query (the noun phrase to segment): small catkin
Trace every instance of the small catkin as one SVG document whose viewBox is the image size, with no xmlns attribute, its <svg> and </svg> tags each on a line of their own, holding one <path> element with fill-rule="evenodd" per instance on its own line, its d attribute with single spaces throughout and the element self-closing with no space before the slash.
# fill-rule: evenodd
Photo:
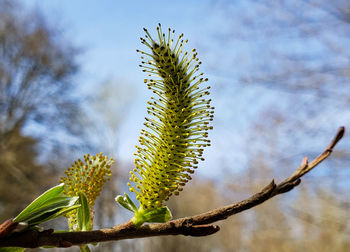
<svg viewBox="0 0 350 252">
<path fill-rule="evenodd" d="M 72 166 L 65 171 L 66 177 L 61 177 L 60 182 L 65 184 L 64 187 L 64 194 L 68 196 L 78 196 L 79 192 L 83 192 L 87 199 L 90 209 L 91 216 L 93 217 L 93 209 L 96 199 L 99 195 L 104 184 L 111 176 L 111 166 L 114 162 L 114 160 L 102 155 L 102 153 L 100 153 L 95 156 L 90 156 L 90 154 L 84 155 L 84 162 L 80 159 L 72 164 Z M 77 222 L 77 210 L 73 210 L 67 214 L 69 226 L 71 230 L 75 230 Z"/>
<path fill-rule="evenodd" d="M 207 99 L 210 87 L 206 85 L 208 79 L 203 77 L 203 73 L 198 73 L 201 62 L 199 61 L 195 48 L 189 52 L 182 52 L 187 41 L 183 39 L 182 33 L 174 43 L 174 30 L 168 29 L 167 36 L 162 31 L 160 23 L 157 29 L 157 39 L 153 39 L 148 31 L 144 29 L 146 33 L 145 38 L 141 38 L 141 42 L 150 49 L 152 53 L 136 50 L 142 54 L 142 67 L 144 72 L 148 73 L 149 78 L 144 80 L 148 87 L 155 95 L 148 103 L 147 111 L 150 117 L 145 118 L 145 128 L 141 132 L 139 139 L 139 145 L 135 154 L 135 167 L 130 173 L 129 191 L 136 193 L 136 197 L 143 209 L 155 209 L 163 206 L 163 202 L 169 199 L 170 195 L 178 195 L 189 180 L 197 167 L 198 161 L 203 161 L 203 148 L 211 145 L 208 139 L 208 130 L 212 129 L 210 123 L 213 119 L 214 108 L 210 104 L 212 99 Z"/>
</svg>

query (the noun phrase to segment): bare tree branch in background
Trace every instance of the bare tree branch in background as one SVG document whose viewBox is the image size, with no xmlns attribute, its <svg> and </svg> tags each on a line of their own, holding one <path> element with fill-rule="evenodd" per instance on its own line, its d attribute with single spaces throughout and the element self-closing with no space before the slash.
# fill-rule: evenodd
<svg viewBox="0 0 350 252">
<path fill-rule="evenodd" d="M 0 97 L 1 133 L 4 137 L 10 135 L 13 129 L 17 127 L 21 128 L 31 120 L 40 124 L 46 125 L 52 129 L 63 125 L 68 127 L 71 124 L 67 122 L 67 118 L 71 119 L 78 112 L 77 101 L 72 97 L 70 93 L 74 88 L 70 79 L 77 69 L 77 67 L 74 61 L 75 49 L 60 45 L 55 32 L 45 24 L 39 14 L 34 14 L 25 18 L 17 18 L 14 6 L 7 8 L 1 8 L 0 29 Z"/>
<path fill-rule="evenodd" d="M 231 216 L 259 205 L 277 195 L 285 193 L 299 185 L 301 181 L 301 177 L 310 171 L 329 156 L 332 152 L 334 147 L 343 136 L 345 130 L 342 126 L 338 131 L 335 137 L 324 151 L 320 155 L 310 162 L 305 157 L 300 165 L 293 174 L 282 182 L 276 185 L 273 181 L 259 192 L 255 194 L 247 199 L 235 204 L 215 209 L 211 211 L 193 216 L 173 220 L 163 224 L 156 224 L 144 225 L 137 229 L 131 221 L 111 228 L 85 232 L 53 233 L 53 230 L 46 230 L 42 232 L 35 231 L 29 231 L 17 234 L 4 238 L 0 238 L 0 247 L 6 247 L 11 246 L 33 248 L 43 246 L 68 247 L 75 245 L 97 242 L 113 241 L 146 237 L 168 235 L 206 236 L 217 232 L 220 228 L 216 225 L 211 224 L 215 222 L 226 219 Z M 0 229 L 4 234 L 6 231 L 6 227 Z M 3 225 L 8 226 L 8 222 Z"/>
<path fill-rule="evenodd" d="M 48 187 L 54 183 L 53 168 L 62 165 L 62 158 L 58 164 L 48 157 L 58 155 L 52 148 L 60 144 L 60 150 L 69 147 L 65 137 L 78 137 L 82 135 L 81 124 L 79 120 L 81 113 L 80 100 L 73 96 L 76 86 L 72 82 L 72 78 L 77 71 L 76 56 L 78 51 L 62 39 L 59 32 L 50 27 L 39 12 L 28 13 L 17 1 L 0 0 L 0 169 L 2 173 L 0 180 L 0 205 L 6 205 L 0 209 L 0 216 L 13 215 L 20 210 L 31 195 L 37 195 L 44 187 Z M 39 164 L 38 158 L 46 159 Z M 29 134 L 28 127 L 32 129 Z M 45 166 L 49 161 L 50 165 Z"/>
<path fill-rule="evenodd" d="M 329 97 L 348 101 L 348 96 L 343 91 L 349 89 L 350 54 L 349 50 L 350 36 L 349 38 L 350 24 L 349 3 L 341 0 L 331 2 L 322 0 L 314 1 L 289 1 L 261 2 L 257 4 L 253 15 L 243 17 L 245 28 L 243 33 L 245 38 L 262 37 L 268 38 L 269 46 L 262 49 L 263 55 L 270 55 L 270 61 L 265 67 L 261 65 L 260 69 L 241 79 L 247 83 L 263 83 L 269 87 L 297 92 L 311 92 L 320 97 Z M 283 48 L 279 48 L 273 43 L 281 43 L 289 45 Z M 259 59 L 261 64 L 267 64 Z M 256 20 L 257 15 L 261 18 Z"/>
<path fill-rule="evenodd" d="M 302 141 L 306 134 L 312 134 L 317 139 L 326 133 L 331 132 L 336 125 L 345 125 L 349 122 L 350 80 L 350 23 L 348 22 L 349 2 L 341 0 L 332 1 L 320 0 L 302 0 L 298 1 L 222 1 L 212 2 L 215 18 L 221 20 L 219 29 L 214 28 L 212 33 L 220 46 L 218 50 L 224 54 L 231 52 L 234 56 L 229 59 L 219 60 L 212 65 L 212 72 L 217 73 L 221 77 L 228 78 L 221 90 L 225 90 L 222 95 L 227 95 L 230 89 L 230 95 L 236 95 L 234 101 L 245 94 L 253 95 L 252 100 L 243 104 L 234 104 L 239 108 L 232 112 L 232 120 L 243 110 L 253 110 L 251 118 L 267 130 L 265 134 L 278 136 L 272 140 L 277 146 L 272 154 L 269 148 L 264 148 L 264 134 L 255 134 L 255 144 L 249 148 L 261 147 L 261 155 L 274 155 L 276 160 L 270 159 L 272 163 L 279 165 L 280 160 L 291 160 L 302 151 L 311 154 L 317 152 L 318 147 L 314 142 L 306 143 Z M 332 170 L 327 170 L 332 176 L 328 176 L 327 180 L 336 184 L 335 176 L 350 178 L 349 170 L 341 168 L 349 166 L 349 144 L 344 142 L 342 146 L 337 159 L 332 158 Z M 271 127 L 269 118 L 276 116 L 284 118 L 278 122 L 278 127 Z M 297 152 L 293 151 L 295 145 L 299 145 Z M 348 190 L 343 187 L 345 196 Z M 239 79 L 238 83 L 233 83 L 235 79 Z M 316 124 L 319 130 L 315 133 Z M 293 142 L 288 141 L 291 137 L 293 137 Z M 296 126 L 300 131 L 295 132 Z M 253 149 L 254 154 L 259 152 Z"/>
</svg>

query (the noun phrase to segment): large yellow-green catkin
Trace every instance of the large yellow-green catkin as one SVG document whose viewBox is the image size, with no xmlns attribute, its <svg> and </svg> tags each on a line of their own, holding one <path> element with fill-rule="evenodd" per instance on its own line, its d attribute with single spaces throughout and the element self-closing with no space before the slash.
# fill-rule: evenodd
<svg viewBox="0 0 350 252">
<path fill-rule="evenodd" d="M 163 33 L 160 24 L 157 28 L 157 39 L 153 39 L 147 30 L 145 38 L 141 38 L 141 42 L 150 49 L 152 53 L 136 50 L 142 53 L 142 67 L 144 72 L 148 73 L 149 78 L 144 80 L 155 95 L 149 102 L 148 113 L 151 117 L 146 119 L 144 124 L 147 129 L 142 130 L 139 140 L 140 146 L 136 146 L 137 150 L 135 161 L 135 167 L 131 173 L 129 186 L 130 191 L 134 192 L 143 209 L 152 209 L 161 207 L 166 200 L 173 194 L 178 195 L 188 181 L 196 168 L 199 160 L 203 160 L 203 148 L 210 145 L 207 131 L 213 127 L 209 125 L 212 120 L 214 111 L 210 104 L 211 100 L 206 98 L 209 94 L 209 86 L 205 85 L 208 79 L 202 77 L 204 73 L 198 73 L 201 62 L 199 61 L 195 48 L 189 52 L 182 52 L 187 41 L 183 39 L 182 33 L 174 43 L 173 39 L 175 31 L 168 30 L 167 35 Z"/>
<path fill-rule="evenodd" d="M 99 195 L 104 184 L 111 176 L 111 166 L 114 162 L 114 160 L 102 155 L 102 153 L 100 153 L 95 156 L 90 156 L 90 154 L 84 155 L 84 160 L 79 159 L 69 168 L 65 171 L 66 177 L 61 178 L 60 182 L 65 184 L 64 189 L 64 194 L 68 196 L 78 196 L 78 192 L 83 192 L 87 199 L 90 208 L 90 212 L 93 219 L 93 209 L 96 199 Z M 77 222 L 77 210 L 73 210 L 67 214 L 68 221 L 71 230 L 75 230 Z"/>
</svg>

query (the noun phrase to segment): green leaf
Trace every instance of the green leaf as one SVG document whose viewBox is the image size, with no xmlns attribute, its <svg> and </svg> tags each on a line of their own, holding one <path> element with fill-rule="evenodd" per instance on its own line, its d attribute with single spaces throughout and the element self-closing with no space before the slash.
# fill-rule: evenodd
<svg viewBox="0 0 350 252">
<path fill-rule="evenodd" d="M 59 210 L 65 207 L 68 207 L 73 206 L 78 199 L 78 197 L 57 197 L 55 198 L 49 199 L 46 203 L 36 209 L 33 209 L 26 217 L 24 221 L 29 222 L 34 219 L 38 218 L 42 215 Z"/>
<path fill-rule="evenodd" d="M 26 249 L 25 248 L 17 247 L 3 247 L 5 248 L 0 248 L 0 252 L 22 252 Z"/>
<path fill-rule="evenodd" d="M 126 193 L 124 198 L 122 195 L 118 195 L 115 199 L 121 206 L 132 212 L 136 212 L 137 210 L 137 209 L 135 205 L 131 200 L 127 195 Z M 132 203 L 132 205 L 131 205 L 129 201 L 131 201 Z"/>
<path fill-rule="evenodd" d="M 91 218 L 89 205 L 86 197 L 84 193 L 83 192 L 79 192 L 79 200 L 80 206 L 78 209 L 77 214 L 77 218 L 78 226 L 80 231 L 87 231 L 92 230 L 92 222 Z"/>
<path fill-rule="evenodd" d="M 164 206 L 163 207 L 155 209 L 155 210 L 146 211 L 144 214 L 144 216 L 146 220 L 146 222 L 155 222 L 164 223 L 168 221 L 172 218 L 172 215 L 168 207 Z"/>
<path fill-rule="evenodd" d="M 67 233 L 71 231 L 66 230 L 54 230 L 53 234 L 54 233 Z"/>
<path fill-rule="evenodd" d="M 32 213 L 34 211 L 39 207 L 46 203 L 48 200 L 54 198 L 58 196 L 63 192 L 64 188 L 64 183 L 61 183 L 61 184 L 54 187 L 48 190 L 41 195 L 37 198 L 29 205 L 17 216 L 15 217 L 13 221 L 17 222 L 21 222 L 26 220 Z"/>
<path fill-rule="evenodd" d="M 88 245 L 81 245 L 80 247 L 79 245 L 80 251 L 81 252 L 91 252 L 90 247 L 89 249 Z"/>
<path fill-rule="evenodd" d="M 58 209 L 55 211 L 46 213 L 45 215 L 40 216 L 40 218 L 33 220 L 29 223 L 30 226 L 40 224 L 40 223 L 48 221 L 63 215 L 81 206 L 79 205 L 73 205 L 73 206 L 61 208 L 62 209 Z"/>
<path fill-rule="evenodd" d="M 168 207 L 164 206 L 156 209 L 145 210 L 141 208 L 137 211 L 136 211 L 134 216 L 132 219 L 133 224 L 137 227 L 141 226 L 143 223 L 148 222 L 153 223 L 155 222 L 164 223 L 168 221 L 172 218 L 172 215 Z"/>
<path fill-rule="evenodd" d="M 128 203 L 130 207 L 131 205 L 131 207 L 135 213 L 136 210 L 137 212 L 137 207 L 136 206 L 126 193 L 123 194 L 125 195 L 124 199 L 125 197 Z"/>
</svg>

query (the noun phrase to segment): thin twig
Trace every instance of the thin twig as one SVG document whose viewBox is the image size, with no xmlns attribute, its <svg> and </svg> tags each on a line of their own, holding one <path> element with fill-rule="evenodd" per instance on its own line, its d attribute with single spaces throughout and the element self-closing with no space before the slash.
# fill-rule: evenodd
<svg viewBox="0 0 350 252">
<path fill-rule="evenodd" d="M 82 232 L 53 233 L 52 229 L 41 232 L 35 230 L 18 233 L 4 238 L 0 238 L 0 247 L 7 247 L 12 246 L 30 248 L 34 248 L 42 246 L 69 247 L 73 245 L 79 245 L 97 242 L 114 241 L 125 239 L 130 239 L 155 236 L 171 235 L 206 236 L 218 232 L 220 229 L 218 225 L 210 225 L 217 221 L 223 220 L 231 216 L 254 207 L 266 201 L 279 194 L 285 193 L 291 190 L 301 182 L 300 178 L 315 167 L 329 156 L 337 143 L 343 136 L 345 131 L 344 127 L 340 127 L 335 137 L 323 153 L 310 162 L 305 157 L 300 165 L 293 174 L 282 182 L 276 185 L 273 181 L 259 192 L 247 199 L 232 205 L 222 207 L 200 214 L 194 216 L 177 219 L 161 224 L 146 224 L 137 229 L 129 220 L 129 222 L 109 228 L 92 231 Z"/>
</svg>

